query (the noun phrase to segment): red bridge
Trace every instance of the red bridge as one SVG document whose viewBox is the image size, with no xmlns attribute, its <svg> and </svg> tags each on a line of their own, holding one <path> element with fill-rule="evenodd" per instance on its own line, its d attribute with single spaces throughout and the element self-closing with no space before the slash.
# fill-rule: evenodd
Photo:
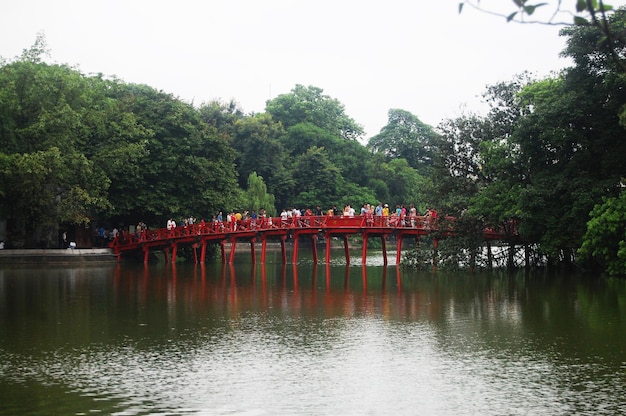
<svg viewBox="0 0 626 416">
<path fill-rule="evenodd" d="M 396 265 L 400 263 L 403 238 L 409 237 L 417 239 L 434 233 L 433 244 L 436 249 L 438 242 L 438 237 L 455 235 L 454 227 L 455 217 L 445 217 L 443 221 L 423 216 L 401 218 L 362 216 L 349 217 L 339 216 L 300 216 L 286 219 L 274 218 L 247 219 L 234 222 L 213 222 L 174 227 L 170 230 L 165 228 L 118 235 L 109 245 L 119 259 L 123 253 L 138 252 L 143 253 L 144 262 L 148 262 L 150 251 L 162 250 L 167 263 L 171 251 L 171 261 L 175 263 L 178 246 L 192 246 L 195 262 L 205 263 L 207 243 L 216 243 L 221 246 L 222 262 L 226 263 L 226 242 L 230 243 L 229 263 L 233 262 L 237 243 L 241 241 L 250 243 L 252 259 L 256 263 L 255 243 L 260 240 L 262 244 L 261 263 L 265 264 L 267 240 L 280 240 L 283 264 L 287 262 L 285 243 L 290 236 L 293 240 L 293 263 L 297 263 L 299 240 L 303 237 L 311 238 L 314 263 L 318 262 L 316 239 L 322 234 L 326 242 L 326 263 L 330 263 L 331 241 L 332 237 L 342 237 L 344 244 L 346 263 L 350 263 L 348 236 L 358 234 L 362 236 L 362 264 L 366 263 L 368 239 L 373 236 L 381 239 L 384 262 L 387 266 L 386 239 L 393 234 L 397 241 Z M 506 229 L 497 230 L 487 229 L 483 232 L 485 240 L 502 240 L 513 234 L 514 230 Z M 198 248 L 201 252 L 198 258 Z"/>
</svg>

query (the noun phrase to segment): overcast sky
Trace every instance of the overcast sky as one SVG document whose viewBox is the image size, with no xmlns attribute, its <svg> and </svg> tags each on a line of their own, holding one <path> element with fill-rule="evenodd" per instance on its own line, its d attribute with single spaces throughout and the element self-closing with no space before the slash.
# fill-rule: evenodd
<svg viewBox="0 0 626 416">
<path fill-rule="evenodd" d="M 197 105 L 215 99 L 238 102 L 244 112 L 263 112 L 266 100 L 288 92 L 297 84 L 316 86 L 345 106 L 346 113 L 365 128 L 367 138 L 377 134 L 387 122 L 387 111 L 392 108 L 407 110 L 434 127 L 444 119 L 457 117 L 464 111 L 484 111 L 480 98 L 487 85 L 509 80 L 526 69 L 540 77 L 567 66 L 568 62 L 558 57 L 565 40 L 557 35 L 560 27 L 507 23 L 504 19 L 480 13 L 467 7 L 459 15 L 458 0 L 322 0 L 310 1 L 288 0 L 109 0 L 105 1 L 85 0 L 4 0 L 0 6 L 0 57 L 13 59 L 34 43 L 37 33 L 44 33 L 51 52 L 49 61 L 76 66 L 83 74 L 98 73 L 117 77 L 127 82 L 146 84 Z M 502 7 L 512 12 L 512 2 L 503 0 L 481 0 L 484 8 Z M 625 2 L 611 1 L 615 5 Z"/>
</svg>

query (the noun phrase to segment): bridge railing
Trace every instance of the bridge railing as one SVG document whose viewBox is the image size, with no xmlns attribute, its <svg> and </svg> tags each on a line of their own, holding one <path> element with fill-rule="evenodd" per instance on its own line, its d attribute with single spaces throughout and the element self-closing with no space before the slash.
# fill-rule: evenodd
<svg viewBox="0 0 626 416">
<path fill-rule="evenodd" d="M 261 231 L 275 229 L 317 229 L 322 230 L 330 228 L 344 228 L 348 229 L 367 228 L 411 228 L 436 231 L 442 223 L 438 219 L 427 216 L 389 216 L 385 217 L 369 215 L 357 215 L 353 217 L 341 216 L 304 216 L 284 218 L 278 217 L 249 218 L 236 221 L 214 221 L 174 227 L 170 229 L 164 228 L 144 230 L 136 233 L 121 233 L 108 245 L 113 248 L 125 245 L 134 245 L 147 242 L 158 241 L 194 236 L 221 235 L 229 233 L 237 233 Z M 445 217 L 446 231 L 453 231 L 455 217 Z"/>
</svg>

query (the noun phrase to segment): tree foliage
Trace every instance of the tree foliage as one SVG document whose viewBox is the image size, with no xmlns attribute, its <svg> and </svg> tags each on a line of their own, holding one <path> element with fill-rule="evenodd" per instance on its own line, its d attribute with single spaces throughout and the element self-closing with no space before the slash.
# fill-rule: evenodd
<svg viewBox="0 0 626 416">
<path fill-rule="evenodd" d="M 587 229 L 584 237 L 584 241 L 578 253 L 586 259 L 594 258 L 599 261 L 610 275 L 619 275 L 626 276 L 626 192 L 622 191 L 618 197 L 605 198 L 602 203 L 595 206 L 591 213 L 591 218 L 587 224 Z"/>
<path fill-rule="evenodd" d="M 55 244 L 57 231 L 61 224 L 85 225 L 97 221 L 133 223 L 142 221 L 159 226 L 166 215 L 196 215 L 226 205 L 236 191 L 236 174 L 233 163 L 234 151 L 216 129 L 203 122 L 195 109 L 168 94 L 158 92 L 150 87 L 104 79 L 100 76 L 88 77 L 65 65 L 48 65 L 39 56 L 46 50 L 45 39 L 39 36 L 35 45 L 14 62 L 5 62 L 0 68 L 0 153 L 2 159 L 0 188 L 2 212 L 8 223 L 9 237 L 13 246 L 49 246 Z"/>
<path fill-rule="evenodd" d="M 248 188 L 245 195 L 245 206 L 257 213 L 264 209 L 268 215 L 272 216 L 277 214 L 274 202 L 274 196 L 267 192 L 267 187 L 262 177 L 257 175 L 256 172 L 252 172 L 248 177 Z"/>
<path fill-rule="evenodd" d="M 381 129 L 380 133 L 369 139 L 367 146 L 373 153 L 381 153 L 389 160 L 397 158 L 402 158 L 406 160 L 410 166 L 416 169 L 423 174 L 429 174 L 433 164 L 433 145 L 438 136 L 432 127 L 420 121 L 418 117 L 405 110 L 397 109 L 391 109 L 388 113 L 388 124 Z"/>
<path fill-rule="evenodd" d="M 282 123 L 285 128 L 289 128 L 297 124 L 307 122 L 316 125 L 322 129 L 348 140 L 355 140 L 363 136 L 363 128 L 345 113 L 345 107 L 338 101 L 323 93 L 321 88 L 311 86 L 307 87 L 297 84 L 290 93 L 280 95 L 273 99 L 268 101 L 266 105 L 266 111 L 277 121 Z"/>
</svg>

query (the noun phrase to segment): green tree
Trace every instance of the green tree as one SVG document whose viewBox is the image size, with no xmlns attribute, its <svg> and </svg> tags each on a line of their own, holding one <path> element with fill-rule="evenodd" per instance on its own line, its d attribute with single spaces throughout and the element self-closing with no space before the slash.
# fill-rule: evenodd
<svg viewBox="0 0 626 416">
<path fill-rule="evenodd" d="M 201 216 L 241 201 L 241 194 L 234 165 L 234 152 L 229 143 L 230 137 L 204 121 L 199 111 L 172 96 L 142 85 L 125 84 L 115 79 L 106 79 L 100 74 L 90 78 L 64 65 L 48 65 L 39 58 L 45 47 L 43 40 L 38 38 L 38 43 L 15 62 L 3 62 L 0 71 L 0 155 L 2 162 L 0 188 L 0 209 L 9 226 L 13 245 L 31 246 L 56 242 L 56 231 L 61 225 L 84 224 L 97 218 L 98 223 L 133 223 L 143 221 L 153 226 L 161 226 L 167 216 Z"/>
<path fill-rule="evenodd" d="M 619 123 L 618 113 L 626 97 L 617 85 L 607 81 L 607 75 L 600 76 L 587 73 L 577 66 L 564 73 L 563 78 L 545 80 L 524 88 L 520 96 L 524 105 L 533 110 L 521 120 L 512 138 L 513 142 L 519 147 L 521 163 L 524 167 L 525 184 L 518 203 L 519 210 L 522 214 L 522 232 L 540 242 L 543 249 L 556 258 L 573 259 L 576 248 L 580 245 L 588 213 L 597 201 L 608 194 L 615 194 L 625 173 L 626 133 Z"/>
<path fill-rule="evenodd" d="M 213 100 L 206 103 L 202 104 L 198 110 L 202 121 L 211 126 L 226 137 L 233 136 L 234 128 L 236 122 L 245 118 L 243 111 L 236 101 L 232 100 L 226 103 L 217 100 Z"/>
<path fill-rule="evenodd" d="M 16 153 L 9 155 L 0 153 L 0 179 L 3 199 L 2 210 L 8 220 L 9 239 L 14 247 L 55 247 L 58 227 L 60 223 L 79 224 L 87 224 L 90 220 L 88 215 L 94 208 L 106 205 L 104 193 L 108 184 L 107 177 L 100 177 L 94 173 L 93 164 L 79 153 L 64 154 L 57 148 L 51 148 L 30 153 Z"/>
<path fill-rule="evenodd" d="M 405 110 L 395 109 L 391 109 L 388 113 L 388 123 L 381 129 L 380 133 L 370 138 L 367 145 L 370 150 L 375 153 L 380 153 L 386 156 L 387 160 L 398 158 L 403 158 L 407 160 L 410 166 L 416 169 L 423 175 L 429 175 L 433 162 L 433 145 L 438 135 L 432 127 L 420 121 L 418 117 Z"/>
<path fill-rule="evenodd" d="M 184 103 L 173 96 L 144 85 L 128 84 L 118 98 L 127 102 L 128 107 L 137 116 L 137 121 L 151 131 L 152 137 L 145 147 L 150 157 L 143 158 L 139 175 L 126 182 L 113 183 L 112 188 L 123 187 L 124 192 L 112 192 L 112 200 L 119 218 L 125 221 L 143 221 L 152 226 L 163 226 L 165 219 L 170 216 L 181 218 L 191 215 L 203 217 L 230 206 L 234 200 L 239 198 L 238 179 L 234 164 L 235 154 L 227 139 L 213 127 L 203 122 L 198 112 L 191 105 Z"/>
<path fill-rule="evenodd" d="M 519 159 L 519 146 L 512 142 L 511 138 L 521 118 L 527 113 L 518 96 L 521 89 L 533 82 L 525 72 L 508 82 L 501 82 L 488 86 L 483 96 L 490 109 L 485 118 L 470 114 L 443 123 L 439 126 L 442 133 L 438 156 L 441 164 L 449 174 L 443 172 L 435 177 L 437 195 L 440 199 L 439 206 L 457 217 L 468 210 L 487 225 L 495 226 L 517 216 L 517 204 L 520 189 L 526 177 Z"/>
<path fill-rule="evenodd" d="M 248 187 L 245 196 L 246 207 L 257 212 L 263 209 L 270 215 L 272 216 L 277 214 L 274 202 L 274 196 L 267 192 L 267 187 L 262 177 L 257 175 L 256 172 L 252 172 L 248 177 Z"/>
<path fill-rule="evenodd" d="M 93 213 L 110 208 L 106 195 L 110 182 L 102 165 L 91 159 L 89 136 L 96 125 L 92 123 L 98 119 L 95 108 L 99 106 L 101 97 L 92 90 L 92 80 L 84 77 L 79 72 L 64 65 L 49 65 L 41 61 L 41 54 L 46 51 L 44 37 L 38 37 L 35 45 L 14 62 L 4 63 L 0 68 L 0 129 L 0 147 L 3 158 L 3 168 L 0 189 L 3 199 L 0 204 L 9 225 L 9 237 L 14 245 L 26 247 L 55 244 L 57 228 L 61 222 L 72 224 L 85 224 Z"/>
<path fill-rule="evenodd" d="M 327 131 L 347 140 L 355 140 L 363 136 L 363 128 L 345 113 L 344 105 L 329 96 L 324 94 L 321 88 L 311 86 L 307 87 L 298 84 L 287 94 L 280 95 L 266 103 L 266 112 L 272 115 L 273 119 L 282 123 L 285 128 L 289 128 L 303 122 L 311 123 Z"/>
<path fill-rule="evenodd" d="M 288 201 L 288 205 L 302 207 L 313 207 L 319 205 L 325 207 L 338 203 L 340 186 L 343 179 L 338 168 L 331 162 L 323 148 L 312 147 L 303 154 L 297 157 L 294 163 L 293 172 L 296 189 L 299 191 L 293 199 Z"/>
<path fill-rule="evenodd" d="M 626 192 L 622 191 L 618 197 L 605 198 L 602 203 L 595 206 L 590 214 L 591 218 L 587 224 L 587 229 L 583 238 L 583 242 L 579 250 L 579 254 L 588 261 L 592 258 L 599 262 L 605 269 L 609 275 L 620 276 L 626 276 Z"/>
<path fill-rule="evenodd" d="M 269 193 L 274 194 L 281 207 L 289 195 L 293 195 L 294 183 L 288 163 L 288 154 L 279 138 L 286 133 L 280 123 L 274 122 L 269 114 L 265 113 L 239 119 L 233 126 L 233 133 L 231 143 L 236 152 L 235 162 L 239 176 L 240 187 L 245 188 L 246 183 L 241 183 L 241 179 L 248 178 L 254 172 L 263 177 L 267 184 Z"/>
<path fill-rule="evenodd" d="M 389 195 L 386 199 L 380 198 L 364 201 L 367 202 L 384 202 L 389 203 L 390 207 L 397 205 L 406 205 L 408 210 L 409 204 L 414 204 L 423 213 L 427 205 L 430 205 L 429 195 L 432 188 L 429 178 L 420 175 L 418 171 L 410 166 L 405 159 L 393 159 L 388 162 L 381 164 L 374 175 L 385 179 Z"/>
<path fill-rule="evenodd" d="M 363 145 L 356 141 L 347 141 L 341 138 L 336 134 L 323 129 L 312 123 L 305 122 L 296 124 L 288 129 L 285 135 L 281 136 L 281 142 L 289 155 L 292 159 L 304 153 L 312 147 L 324 148 L 330 160 L 340 171 L 345 180 L 365 187 L 370 177 L 370 173 L 375 167 L 372 156 Z"/>
</svg>

